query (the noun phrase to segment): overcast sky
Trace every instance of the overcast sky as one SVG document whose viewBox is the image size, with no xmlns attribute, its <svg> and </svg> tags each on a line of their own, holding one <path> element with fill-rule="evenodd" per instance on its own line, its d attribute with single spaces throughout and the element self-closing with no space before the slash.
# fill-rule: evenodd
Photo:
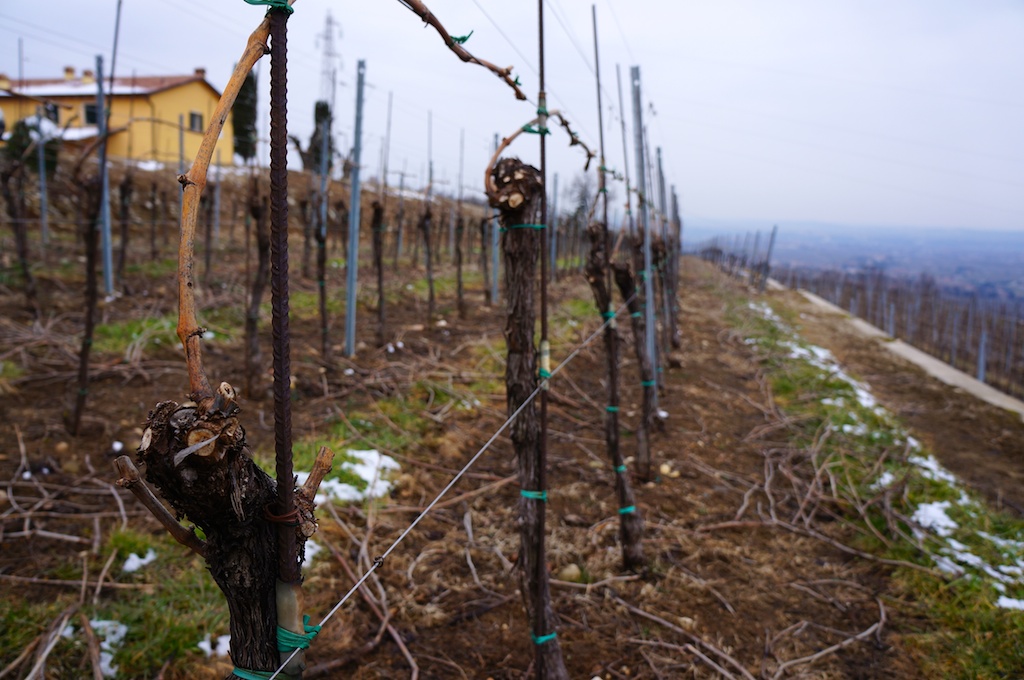
<svg viewBox="0 0 1024 680">
<path fill-rule="evenodd" d="M 625 167 L 615 68 L 623 76 L 630 175 L 636 179 L 629 69 L 639 65 L 650 148 L 662 148 L 666 183 L 677 188 L 684 220 L 694 226 L 731 228 L 806 220 L 847 224 L 964 227 L 1024 231 L 1024 7 L 1020 0 L 776 0 L 596 0 L 607 164 L 620 172 Z M 512 90 L 483 67 L 461 63 L 436 34 L 397 0 L 350 1 L 299 0 L 289 24 L 289 128 L 306 140 L 312 129 L 313 102 L 321 97 L 325 19 L 330 11 L 337 24 L 334 43 L 338 53 L 337 126 L 343 148 L 353 142 L 356 60 L 367 60 L 363 176 L 378 174 L 389 92 L 393 94 L 390 170 L 412 173 L 407 183 L 423 185 L 427 166 L 428 111 L 432 112 L 435 179 L 444 193 L 458 191 L 460 133 L 465 132 L 463 192 L 480 196 L 495 133 L 506 136 L 533 117 L 535 104 L 515 100 Z M 172 74 L 205 67 L 211 84 L 221 89 L 264 10 L 237 0 L 179 3 L 150 0 L 123 0 L 118 74 Z M 18 77 L 18 37 L 24 40 L 24 77 L 60 76 L 65 65 L 91 69 L 98 52 L 109 62 L 117 1 L 38 0 L 0 3 L 0 71 Z M 544 0 L 548 109 L 562 109 L 588 144 L 597 149 L 598 132 L 591 2 Z M 454 36 L 473 32 L 466 49 L 501 66 L 511 65 L 534 103 L 538 87 L 537 3 L 488 0 L 428 0 L 427 5 Z M 557 172 L 560 194 L 583 169 L 583 157 L 558 129 L 548 138 L 549 186 Z M 537 136 L 522 136 L 511 149 L 526 161 L 539 162 Z M 265 107 L 269 60 L 261 61 L 261 103 Z M 620 184 L 613 214 L 620 213 L 625 194 Z"/>
</svg>

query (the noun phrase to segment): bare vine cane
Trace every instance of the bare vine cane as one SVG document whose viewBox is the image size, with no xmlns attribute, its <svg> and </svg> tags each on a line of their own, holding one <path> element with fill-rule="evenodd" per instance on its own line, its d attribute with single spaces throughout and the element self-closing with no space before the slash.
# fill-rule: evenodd
<svg viewBox="0 0 1024 680">
<path fill-rule="evenodd" d="M 501 68 L 488 61 L 477 58 L 462 46 L 470 36 L 455 37 L 451 36 L 438 19 L 420 0 L 399 0 L 399 2 L 422 19 L 427 24 L 431 25 L 444 40 L 449 49 L 464 62 L 480 65 L 489 70 L 507 83 L 515 92 L 517 99 L 527 101 L 527 96 L 521 89 L 517 78 L 512 77 L 513 66 Z"/>
<path fill-rule="evenodd" d="M 310 482 L 296 491 L 290 469 L 280 480 L 294 500 L 283 512 L 277 499 L 278 485 L 254 463 L 241 422 L 234 387 L 223 381 L 213 390 L 203 367 L 200 343 L 203 330 L 197 323 L 195 303 L 194 242 L 200 201 L 214 147 L 245 77 L 259 58 L 267 53 L 271 26 L 289 5 L 285 0 L 271 0 L 274 7 L 252 35 L 217 105 L 191 169 L 179 177 L 184 192 L 179 249 L 179 309 L 178 336 L 185 350 L 191 400 L 181 404 L 166 400 L 151 410 L 137 455 L 146 470 L 146 480 L 156 487 L 175 513 L 161 512 L 155 498 L 126 455 L 116 462 L 122 477 L 119 483 L 131 490 L 156 516 L 177 540 L 203 556 L 215 581 L 225 596 L 230 616 L 231 656 L 237 667 L 233 674 L 243 677 L 276 669 L 280 661 L 279 643 L 302 648 L 311 636 L 303 625 L 297 598 L 278 599 L 279 556 L 296 563 L 316 525 L 313 513 L 316 486 L 330 467 L 333 454 L 324 447 L 317 456 Z M 185 516 L 205 533 L 205 542 L 178 522 Z M 281 516 L 285 515 L 285 539 L 278 538 Z M 289 542 L 290 555 L 279 546 Z"/>
<path fill-rule="evenodd" d="M 508 350 L 506 374 L 507 408 L 509 413 L 522 412 L 512 426 L 511 436 L 516 453 L 521 487 L 519 509 L 523 593 L 535 651 L 536 672 L 539 678 L 558 680 L 569 678 L 556 629 L 557 618 L 551 605 L 549 576 L 544 557 L 544 516 L 548 493 L 545 482 L 542 431 L 536 409 L 524 407 L 537 391 L 540 378 L 544 388 L 552 375 L 546 343 L 541 343 L 539 367 L 534 338 L 535 315 L 534 294 L 543 225 L 534 223 L 542 214 L 540 202 L 544 193 L 540 171 L 513 158 L 497 158 L 522 131 L 546 134 L 547 111 L 539 110 L 537 119 L 502 141 L 488 165 L 485 176 L 486 192 L 490 205 L 498 210 L 502 231 L 507 297 L 507 318 L 505 333 Z M 564 118 L 556 114 L 570 134 L 572 145 L 582 145 L 587 152 L 587 164 L 593 155 L 571 130 Z"/>
</svg>

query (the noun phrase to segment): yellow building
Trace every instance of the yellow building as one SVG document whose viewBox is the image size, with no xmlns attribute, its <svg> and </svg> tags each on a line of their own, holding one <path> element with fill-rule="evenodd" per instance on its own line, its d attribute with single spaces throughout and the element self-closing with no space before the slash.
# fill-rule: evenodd
<svg viewBox="0 0 1024 680">
<path fill-rule="evenodd" d="M 112 91 L 108 78 L 104 78 L 104 90 L 110 112 L 111 135 L 108 147 L 109 157 L 145 162 L 158 162 L 173 168 L 177 167 L 182 146 L 186 168 L 195 156 L 221 94 L 205 80 L 205 69 L 197 68 L 191 75 L 147 76 L 115 76 Z M 47 115 L 62 129 L 65 144 L 81 145 L 96 137 L 98 118 L 96 105 L 97 85 L 94 71 L 85 70 L 77 76 L 73 67 L 65 67 L 64 78 L 14 80 L 0 73 L 0 109 L 9 132 L 16 121 L 35 115 L 41 106 L 46 107 Z M 233 163 L 233 131 L 229 115 L 217 145 L 213 160 L 227 166 Z"/>
</svg>

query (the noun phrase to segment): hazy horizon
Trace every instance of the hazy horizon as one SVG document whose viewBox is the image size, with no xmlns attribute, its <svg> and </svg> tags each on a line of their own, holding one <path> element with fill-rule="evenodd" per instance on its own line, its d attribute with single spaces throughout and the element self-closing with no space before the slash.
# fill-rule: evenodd
<svg viewBox="0 0 1024 680">
<path fill-rule="evenodd" d="M 1010 0 L 959 3 L 948 0 L 848 0 L 839 2 L 728 0 L 717 3 L 596 0 L 607 166 L 636 178 L 634 124 L 629 80 L 630 66 L 640 66 L 643 115 L 651 154 L 661 147 L 666 185 L 676 187 L 685 222 L 762 220 L 766 223 L 818 222 L 1024 231 L 1024 88 L 1024 4 Z M 437 187 L 479 196 L 495 135 L 508 135 L 534 117 L 539 83 L 536 5 L 433 0 L 427 4 L 453 35 L 473 34 L 465 45 L 470 52 L 503 67 L 512 65 L 532 103 L 516 101 L 510 88 L 485 69 L 460 62 L 435 33 L 397 1 L 348 5 L 327 0 L 301 0 L 289 21 L 289 128 L 305 141 L 313 129 L 312 110 L 335 68 L 338 147 L 348 149 L 353 133 L 356 60 L 367 60 L 363 176 L 378 174 L 390 94 L 394 101 L 389 170 L 409 172 L 408 185 L 423 186 L 427 172 L 429 111 L 433 116 L 432 151 Z M 124 1 L 117 69 L 118 74 L 189 73 L 204 66 L 211 84 L 221 89 L 264 10 L 241 2 L 183 6 Z M 116 5 L 46 0 L 0 7 L 0 71 L 13 78 L 59 76 L 65 65 L 91 69 L 98 53 L 110 64 Z M 591 4 L 544 0 L 547 106 L 564 110 L 581 139 L 596 150 L 598 131 Z M 583 169 L 583 157 L 559 128 L 548 139 L 549 182 L 558 173 L 560 194 Z M 336 58 L 328 61 L 327 79 L 322 78 L 327 11 L 334 12 Z M 525 135 L 508 151 L 528 162 L 540 161 L 536 135 Z M 627 155 L 624 159 L 615 70 L 622 74 Z M 264 132 L 268 63 L 258 65 Z M 611 214 L 623 213 L 622 184 L 616 184 L 619 199 Z M 460 135 L 465 134 L 465 154 L 460 159 Z"/>
</svg>

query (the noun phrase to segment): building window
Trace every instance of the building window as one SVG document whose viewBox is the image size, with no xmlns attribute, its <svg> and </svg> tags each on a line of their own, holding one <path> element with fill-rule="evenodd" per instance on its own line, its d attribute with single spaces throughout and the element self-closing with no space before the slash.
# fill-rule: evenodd
<svg viewBox="0 0 1024 680">
<path fill-rule="evenodd" d="M 86 103 L 84 106 L 84 119 L 86 125 L 97 125 L 99 121 L 97 113 L 97 105 L 94 103 Z"/>
<path fill-rule="evenodd" d="M 203 132 L 203 117 L 201 113 L 191 112 L 189 115 L 189 130 L 195 132 Z"/>
</svg>

